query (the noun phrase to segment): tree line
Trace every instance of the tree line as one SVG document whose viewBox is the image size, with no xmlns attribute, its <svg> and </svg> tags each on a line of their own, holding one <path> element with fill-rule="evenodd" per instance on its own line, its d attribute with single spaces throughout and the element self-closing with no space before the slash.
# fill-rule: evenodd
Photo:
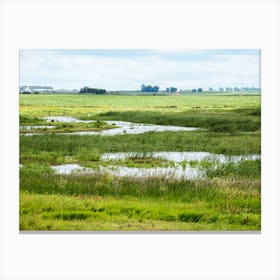
<svg viewBox="0 0 280 280">
<path fill-rule="evenodd" d="M 144 92 L 158 92 L 159 90 L 159 86 L 155 86 L 147 85 L 147 86 L 143 84 L 141 87 L 141 91 Z"/>
<path fill-rule="evenodd" d="M 81 88 L 79 92 L 82 93 L 86 93 L 101 94 L 105 94 L 106 92 L 106 90 L 104 89 L 92 88 L 88 87 L 85 87 Z"/>
<path fill-rule="evenodd" d="M 144 92 L 158 92 L 159 90 L 159 86 L 145 85 L 144 83 L 141 87 L 141 91 Z M 171 93 L 177 92 L 177 88 L 173 87 L 170 87 L 166 88 L 167 93 L 168 92 L 172 92 Z"/>
<path fill-rule="evenodd" d="M 171 93 L 177 92 L 177 88 L 173 87 L 168 87 L 170 88 L 166 88 L 167 93 L 168 92 L 172 92 Z"/>
</svg>

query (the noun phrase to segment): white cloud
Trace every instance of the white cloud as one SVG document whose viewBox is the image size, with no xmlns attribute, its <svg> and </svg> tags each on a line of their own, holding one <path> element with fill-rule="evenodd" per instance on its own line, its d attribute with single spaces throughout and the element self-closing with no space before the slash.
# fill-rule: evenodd
<svg viewBox="0 0 280 280">
<path fill-rule="evenodd" d="M 69 52 L 46 50 L 22 50 L 20 58 L 20 81 L 21 85 L 27 84 L 32 85 L 51 85 L 57 88 L 79 88 L 86 85 L 95 87 L 104 88 L 108 90 L 119 89 L 140 89 L 142 83 L 149 84 L 158 85 L 162 88 L 169 86 L 174 86 L 180 88 L 202 87 L 207 88 L 211 86 L 259 86 L 259 57 L 254 54 L 240 54 L 234 55 L 228 54 L 204 55 L 200 60 L 195 51 L 184 51 L 160 50 L 138 56 L 106 55 L 84 54 L 80 51 L 68 53 Z M 196 58 L 192 59 L 191 53 L 196 54 Z M 172 56 L 175 53 L 176 57 Z"/>
</svg>

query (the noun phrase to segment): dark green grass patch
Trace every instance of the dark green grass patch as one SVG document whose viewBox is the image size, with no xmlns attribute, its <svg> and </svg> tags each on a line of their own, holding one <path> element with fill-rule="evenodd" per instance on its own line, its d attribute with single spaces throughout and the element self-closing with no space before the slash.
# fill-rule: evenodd
<svg viewBox="0 0 280 280">
<path fill-rule="evenodd" d="M 219 165 L 219 168 L 215 169 L 211 168 L 207 169 L 207 175 L 208 177 L 212 177 L 237 178 L 246 178 L 259 179 L 261 175 L 261 160 L 245 160 L 236 163 L 232 162 Z"/>
<path fill-rule="evenodd" d="M 129 121 L 139 123 L 146 123 L 164 125 L 171 125 L 189 127 L 201 127 L 216 132 L 225 132 L 254 131 L 260 130 L 260 108 L 248 108 L 250 109 L 243 108 L 243 109 L 216 111 L 210 111 L 198 109 L 194 111 L 193 110 L 189 111 L 172 113 L 173 112 L 133 111 L 120 112 L 118 111 L 111 111 L 98 115 L 99 119 Z M 93 117 L 85 116 L 81 119 L 90 119 Z"/>
<path fill-rule="evenodd" d="M 258 154 L 261 152 L 260 137 L 260 133 L 243 133 L 234 135 L 222 133 L 216 133 L 204 131 L 195 131 L 191 132 L 152 132 L 136 135 L 119 135 L 110 137 L 97 135 L 86 136 L 72 135 L 52 135 L 20 136 L 20 156 L 24 157 L 26 153 L 30 154 L 34 153 L 49 152 L 58 153 L 67 156 L 74 156 L 80 153 L 81 149 L 85 149 L 89 152 L 98 150 L 100 153 L 111 152 L 138 152 L 149 153 L 159 151 L 203 151 L 220 154 L 235 155 Z"/>
<path fill-rule="evenodd" d="M 29 163 L 20 168 L 20 173 L 32 178 L 32 176 L 43 176 L 47 174 L 51 174 L 55 172 L 50 168 L 50 167 L 48 164 L 44 163 L 37 163 L 33 162 L 35 163 Z"/>
<path fill-rule="evenodd" d="M 55 212 L 51 213 L 43 214 L 43 219 L 54 219 L 71 220 L 84 220 L 92 216 L 92 212 L 80 211 L 64 211 L 62 212 Z"/>
<path fill-rule="evenodd" d="M 234 109 L 233 112 L 240 114 L 246 115 L 257 116 L 261 116 L 261 108 L 259 107 L 255 108 L 242 108 Z"/>
<path fill-rule="evenodd" d="M 67 160 L 62 152 L 54 151 L 55 152 L 47 151 L 40 151 L 40 150 L 36 152 L 29 150 L 30 151 L 22 152 L 20 154 L 20 163 L 26 165 L 24 164 L 33 163 L 40 163 L 45 164 L 47 163 L 53 165 L 58 164 L 62 164 L 66 162 L 66 161 L 69 162 L 69 160 Z"/>
<path fill-rule="evenodd" d="M 24 126 L 41 125 L 49 125 L 51 124 L 46 121 L 40 118 L 34 117 L 30 117 L 22 115 L 20 115 L 19 118 L 19 122 L 20 126 Z"/>
</svg>

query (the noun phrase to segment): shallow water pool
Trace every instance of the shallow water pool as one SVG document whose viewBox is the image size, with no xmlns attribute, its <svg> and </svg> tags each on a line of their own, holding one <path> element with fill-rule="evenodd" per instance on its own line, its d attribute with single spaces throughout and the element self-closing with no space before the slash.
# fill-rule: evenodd
<svg viewBox="0 0 280 280">
<path fill-rule="evenodd" d="M 135 157 L 143 158 L 148 157 L 165 159 L 169 161 L 180 162 L 187 161 L 185 162 L 196 161 L 201 161 L 205 160 L 212 161 L 217 161 L 221 163 L 230 162 L 237 162 L 243 160 L 254 160 L 262 158 L 260 155 L 245 155 L 239 156 L 233 155 L 229 156 L 221 154 L 214 154 L 207 152 L 156 152 L 146 153 L 124 152 L 119 153 L 106 153 L 101 155 L 101 160 L 122 160 Z"/>
<path fill-rule="evenodd" d="M 176 126 L 160 125 L 148 124 L 136 123 L 121 121 L 103 121 L 110 125 L 116 125 L 116 128 L 107 129 L 99 131 L 83 131 L 63 133 L 58 133 L 56 134 L 71 135 L 100 135 L 109 136 L 129 134 L 139 134 L 147 132 L 152 132 L 175 131 L 191 131 L 202 130 L 201 128 L 193 127 L 184 127 Z M 89 121 L 78 120 L 78 119 L 71 117 L 57 116 L 52 117 L 44 117 L 43 119 L 49 122 L 80 122 L 85 123 L 96 122 L 91 120 Z M 26 133 L 25 136 L 42 135 L 42 133 Z"/>
</svg>

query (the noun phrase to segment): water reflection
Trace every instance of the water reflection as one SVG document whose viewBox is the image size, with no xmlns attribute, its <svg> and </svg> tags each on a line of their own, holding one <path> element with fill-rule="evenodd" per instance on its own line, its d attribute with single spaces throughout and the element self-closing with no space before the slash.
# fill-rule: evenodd
<svg viewBox="0 0 280 280">
<path fill-rule="evenodd" d="M 56 174 L 71 174 L 79 172 L 88 173 L 88 172 L 92 172 L 93 170 L 89 168 L 85 168 L 77 164 L 65 164 L 61 165 L 51 166 L 52 169 L 55 170 Z"/>
<path fill-rule="evenodd" d="M 144 157 L 161 158 L 170 161 L 176 162 L 180 162 L 187 161 L 185 162 L 198 161 L 205 161 L 203 160 L 212 161 L 217 161 L 221 163 L 230 162 L 237 162 L 243 160 L 254 160 L 262 158 L 260 155 L 244 155 L 240 156 L 232 155 L 231 156 L 220 154 L 214 154 L 207 152 L 155 152 L 147 153 L 125 152 L 120 153 L 106 153 L 101 156 L 101 160 L 123 160 L 131 158 L 146 158 Z"/>
<path fill-rule="evenodd" d="M 201 128 L 193 127 L 186 127 L 174 126 L 162 125 L 146 124 L 136 123 L 121 121 L 103 121 L 110 125 L 115 125 L 116 128 L 107 129 L 99 131 L 80 131 L 76 132 L 58 133 L 55 134 L 72 135 L 100 135 L 109 136 L 129 134 L 139 134 L 147 132 L 152 132 L 175 131 L 190 131 L 201 130 Z M 75 118 L 71 117 L 45 117 L 44 119 L 50 122 L 85 122 L 87 123 L 92 122 L 96 121 L 87 121 L 79 120 Z M 26 133 L 24 135 L 26 136 L 39 135 L 43 133 Z"/>
</svg>

